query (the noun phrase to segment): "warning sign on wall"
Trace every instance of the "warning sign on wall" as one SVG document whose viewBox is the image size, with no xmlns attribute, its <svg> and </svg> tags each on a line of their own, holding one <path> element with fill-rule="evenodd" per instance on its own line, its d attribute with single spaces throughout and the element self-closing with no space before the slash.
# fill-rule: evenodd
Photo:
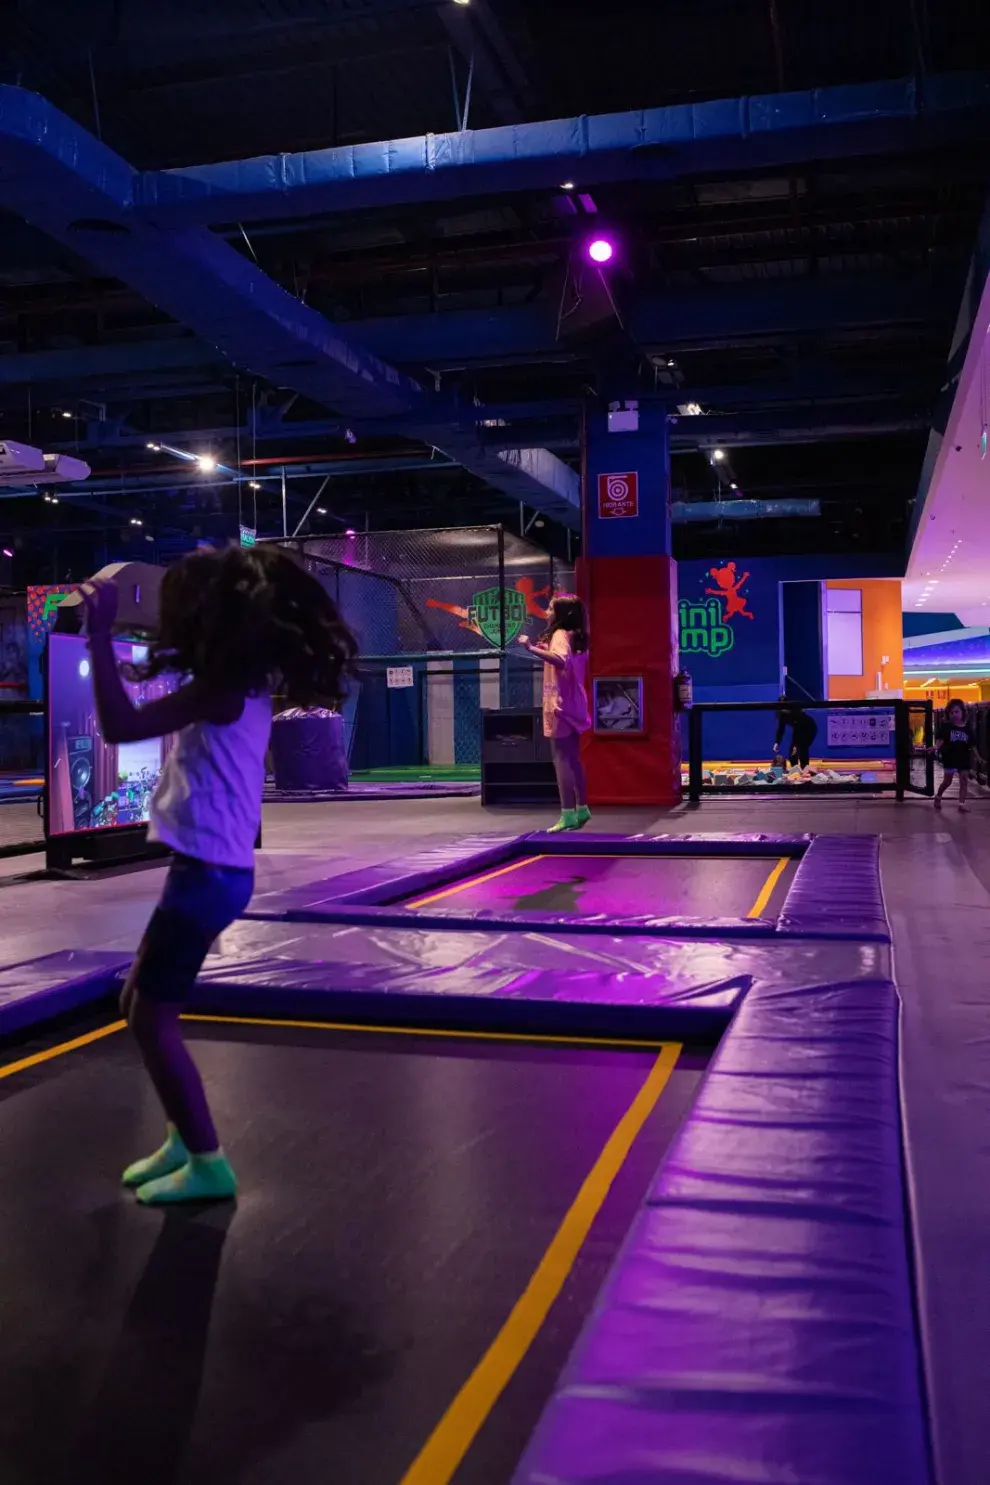
<svg viewBox="0 0 990 1485">
<path fill-rule="evenodd" d="M 892 712 L 865 713 L 865 712 L 829 712 L 827 720 L 827 743 L 829 748 L 840 747 L 861 747 L 890 746 L 894 722 Z"/>
<path fill-rule="evenodd" d="M 634 472 L 602 474 L 598 476 L 598 513 L 601 518 L 629 518 L 638 516 L 638 473 Z"/>
<path fill-rule="evenodd" d="M 388 689 L 406 689 L 414 686 L 414 675 L 412 666 L 403 666 L 399 667 L 386 667 L 386 683 Z"/>
</svg>

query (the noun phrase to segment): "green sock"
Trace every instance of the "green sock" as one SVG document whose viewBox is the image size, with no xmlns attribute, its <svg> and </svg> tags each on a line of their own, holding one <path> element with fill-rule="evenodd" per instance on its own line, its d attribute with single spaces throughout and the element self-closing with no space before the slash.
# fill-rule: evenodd
<svg viewBox="0 0 990 1485">
<path fill-rule="evenodd" d="M 139 1160 L 129 1165 L 122 1175 L 122 1181 L 125 1186 L 134 1187 L 167 1175 L 182 1167 L 189 1160 L 189 1154 L 182 1139 L 174 1125 L 167 1124 L 167 1136 L 163 1145 L 150 1156 Z"/>
<path fill-rule="evenodd" d="M 588 806 L 585 804 L 577 807 L 576 816 L 577 814 L 577 828 L 580 828 L 587 823 L 591 818 L 591 812 Z"/>
<path fill-rule="evenodd" d="M 237 1192 L 236 1176 L 222 1150 L 201 1154 L 189 1154 L 187 1161 L 183 1166 L 169 1174 L 143 1184 L 137 1191 L 138 1202 L 151 1205 L 231 1199 Z"/>
<path fill-rule="evenodd" d="M 570 810 L 564 809 L 560 819 L 554 826 L 550 827 L 547 833 L 559 833 L 577 828 L 578 822 L 578 815 L 576 810 Z"/>
</svg>

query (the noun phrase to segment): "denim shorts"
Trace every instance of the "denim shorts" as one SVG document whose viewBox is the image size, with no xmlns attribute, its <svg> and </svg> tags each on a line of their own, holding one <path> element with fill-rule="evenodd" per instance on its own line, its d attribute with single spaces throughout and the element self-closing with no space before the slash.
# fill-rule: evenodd
<svg viewBox="0 0 990 1485">
<path fill-rule="evenodd" d="M 243 913 L 250 899 L 254 884 L 254 870 L 216 866 L 177 853 L 171 861 L 161 900 L 153 913 L 138 950 L 131 979 L 141 997 L 160 1002 L 182 1003 L 188 999 L 207 954 L 218 935 Z"/>
</svg>

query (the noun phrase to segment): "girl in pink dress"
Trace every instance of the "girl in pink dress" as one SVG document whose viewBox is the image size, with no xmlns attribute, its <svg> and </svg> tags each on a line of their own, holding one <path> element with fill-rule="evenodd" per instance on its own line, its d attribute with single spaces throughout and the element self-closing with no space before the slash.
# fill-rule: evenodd
<svg viewBox="0 0 990 1485">
<path fill-rule="evenodd" d="M 551 829 L 551 833 L 579 829 L 590 820 L 584 768 L 580 756 L 580 737 L 591 725 L 587 691 L 588 642 L 583 604 L 576 595 L 559 593 L 551 600 L 547 628 L 535 646 L 524 634 L 518 642 L 544 664 L 543 705 L 544 736 L 550 739 L 562 810 L 561 818 Z"/>
</svg>

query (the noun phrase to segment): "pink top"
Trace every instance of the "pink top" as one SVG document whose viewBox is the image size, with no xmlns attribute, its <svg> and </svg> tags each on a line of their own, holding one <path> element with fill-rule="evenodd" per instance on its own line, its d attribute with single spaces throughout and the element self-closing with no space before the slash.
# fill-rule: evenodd
<svg viewBox="0 0 990 1485">
<path fill-rule="evenodd" d="M 551 738 L 567 732 L 586 732 L 591 724 L 587 694 L 587 676 L 588 656 L 586 652 L 573 653 L 570 634 L 565 630 L 556 630 L 546 648 L 565 659 L 564 670 L 559 670 L 549 663 L 544 663 L 543 696 L 543 714 L 544 736 Z"/>
</svg>

